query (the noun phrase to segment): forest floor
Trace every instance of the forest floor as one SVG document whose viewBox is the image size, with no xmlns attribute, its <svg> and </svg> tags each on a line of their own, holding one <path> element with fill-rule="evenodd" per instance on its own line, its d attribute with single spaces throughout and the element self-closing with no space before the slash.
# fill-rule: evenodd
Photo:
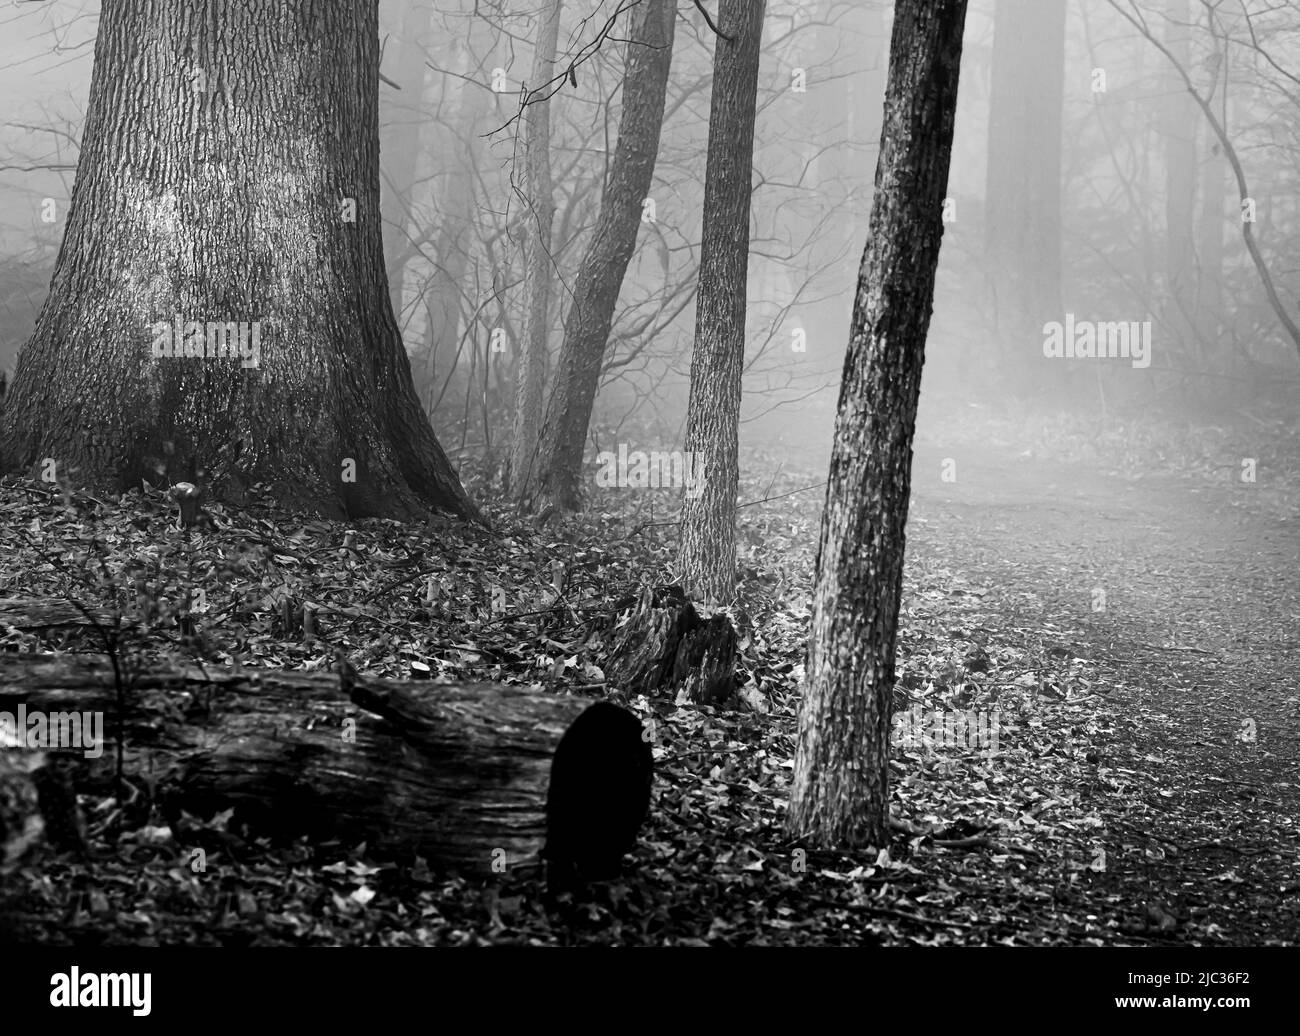
<svg viewBox="0 0 1300 1036">
<path fill-rule="evenodd" d="M 272 845 L 225 815 L 168 826 L 157 816 L 87 799 L 93 858 L 46 854 L 7 878 L 8 923 L 19 941 L 87 944 L 432 945 L 499 944 L 803 945 L 924 944 L 1097 945 L 1295 945 L 1300 939 L 1300 443 L 1284 424 L 1190 434 L 1146 421 L 1097 436 L 1084 421 L 1030 424 L 984 413 L 954 414 L 917 438 L 895 712 L 924 717 L 974 714 L 997 724 L 997 751 L 897 737 L 892 758 L 894 835 L 890 845 L 857 852 L 806 852 L 783 833 L 825 464 L 793 464 L 791 450 L 747 450 L 739 533 L 740 603 L 753 628 L 741 637 L 742 706 L 727 711 L 644 697 L 624 702 L 655 728 L 656 779 L 650 815 L 625 876 L 579 908 L 547 911 L 535 870 L 521 870 L 488 889 L 453 874 L 372 858 L 363 845 Z M 496 537 L 447 520 L 416 526 L 293 520 L 269 507 L 214 513 L 216 529 L 183 542 L 161 493 L 63 505 L 13 478 L 0 484 L 0 597 L 64 597 L 99 606 L 146 568 L 166 599 L 197 580 L 211 586 L 210 610 L 243 600 L 184 646 L 160 622 L 132 648 L 142 655 L 325 670 L 337 646 L 361 672 L 406 677 L 417 663 L 441 679 L 500 680 L 598 694 L 607 641 L 588 620 L 643 585 L 670 582 L 676 539 L 673 494 L 656 490 L 598 490 L 586 513 L 536 529 L 489 504 Z M 371 616 L 321 629 L 329 648 L 285 637 L 277 625 L 276 596 L 286 592 Z M 0 649 L 95 651 L 89 636 L 21 633 L 0 623 Z M 221 837 L 205 874 L 184 867 L 191 844 L 210 844 L 214 827 Z M 556 557 L 572 574 L 560 609 L 549 586 Z M 1240 458 L 1260 457 L 1257 482 L 1240 482 Z"/>
</svg>

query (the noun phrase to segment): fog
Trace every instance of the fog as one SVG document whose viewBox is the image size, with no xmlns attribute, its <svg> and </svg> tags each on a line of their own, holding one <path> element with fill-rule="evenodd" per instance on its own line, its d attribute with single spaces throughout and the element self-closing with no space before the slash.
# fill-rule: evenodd
<svg viewBox="0 0 1300 1036">
<path fill-rule="evenodd" d="M 1296 218 L 1294 54 L 1300 11 L 1265 4 L 1101 3 L 1068 4 L 1063 40 L 1028 19 L 996 69 L 993 4 L 974 3 L 968 17 L 943 251 L 924 382 L 920 436 L 939 435 L 955 417 L 1035 407 L 1090 415 L 1160 408 L 1195 421 L 1240 408 L 1293 408 L 1300 386 L 1296 346 L 1271 305 L 1259 268 L 1273 277 L 1282 310 L 1295 312 L 1297 288 L 1286 220 Z M 422 397 L 455 460 L 492 462 L 510 428 L 514 354 L 492 349 L 491 328 L 520 324 L 524 203 L 520 197 L 519 92 L 531 64 L 530 5 L 451 3 L 384 3 L 379 4 L 385 51 L 380 99 L 386 255 L 395 303 Z M 824 2 L 771 4 L 765 36 L 756 137 L 743 437 L 791 450 L 814 466 L 825 460 L 872 194 L 888 46 L 889 4 Z M 666 118 L 647 219 L 620 297 L 593 428 L 670 447 L 681 440 L 690 359 L 711 54 L 699 21 L 680 14 Z M 97 4 L 14 5 L 3 12 L 4 58 L 0 76 L 0 369 L 11 367 L 44 299 L 71 190 L 91 64 Z M 616 131 L 623 51 L 600 31 L 615 7 L 603 3 L 588 15 L 565 11 L 558 66 L 579 58 L 577 82 L 553 107 L 552 147 L 557 199 L 555 265 L 563 297 L 599 207 L 601 182 Z M 1121 358 L 1043 360 L 1044 324 L 1134 322 L 1147 329 L 1152 353 L 1141 366 Z M 1234 161 L 1240 165 L 1262 264 L 1246 250 Z M 1181 79 L 1182 71 L 1226 132 L 1232 158 Z M 551 308 L 557 340 L 567 306 Z"/>
</svg>

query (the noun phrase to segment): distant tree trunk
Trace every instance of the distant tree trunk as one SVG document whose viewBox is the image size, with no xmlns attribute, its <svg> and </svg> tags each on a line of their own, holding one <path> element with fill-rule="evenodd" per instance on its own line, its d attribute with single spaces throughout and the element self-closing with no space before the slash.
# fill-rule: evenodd
<svg viewBox="0 0 1300 1036">
<path fill-rule="evenodd" d="M 557 88 L 550 82 L 553 77 L 562 0 L 547 0 L 538 28 L 531 81 L 525 98 L 524 127 L 528 210 L 523 217 L 527 238 L 526 280 L 527 286 L 527 316 L 522 353 L 516 368 L 516 401 L 510 471 L 510 487 L 513 498 L 521 503 L 531 478 L 540 430 L 542 397 L 547 355 L 552 270 L 551 241 L 555 207 L 550 166 L 550 96 Z"/>
<path fill-rule="evenodd" d="M 1204 157 L 1204 173 L 1200 176 L 1201 206 L 1197 235 L 1197 258 L 1199 265 L 1195 297 L 1197 308 L 1196 316 L 1202 363 L 1211 358 L 1206 352 L 1216 347 L 1219 328 L 1223 319 L 1225 238 L 1225 229 L 1228 223 L 1225 211 L 1228 164 L 1211 128 L 1206 125 L 1203 138 L 1209 154 Z"/>
<path fill-rule="evenodd" d="M 103 6 L 75 189 L 50 294 L 26 349 L 0 427 L 0 471 L 32 467 L 51 457 L 59 472 L 110 491 L 208 471 L 213 489 L 238 499 L 242 487 L 259 482 L 284 503 L 337 516 L 419 516 L 431 505 L 467 516 L 476 515 L 418 403 L 388 295 L 382 253 L 378 164 L 376 7 L 372 0 L 212 5 L 195 0 L 119 0 Z"/>
<path fill-rule="evenodd" d="M 810 640 L 787 830 L 819 846 L 885 845 L 888 819 L 888 758 L 897 620 L 901 591 L 912 450 L 922 368 L 942 233 L 942 203 L 947 190 L 966 0 L 899 0 L 895 7 L 887 101 L 868 242 L 860 270 L 840 398 L 819 549 Z"/>
<path fill-rule="evenodd" d="M 1042 357 L 1042 326 L 1049 320 L 1063 319 L 1061 297 L 1061 144 L 1065 65 L 1066 0 L 997 0 L 990 100 L 985 235 L 988 270 L 989 308 L 1003 356 L 1004 371 L 1021 390 L 1041 389 L 1047 384 L 1059 384 L 1066 374 L 1065 364 Z"/>
<path fill-rule="evenodd" d="M 821 62 L 818 87 L 809 90 L 807 139 L 802 143 L 809 166 L 809 186 L 822 204 L 835 206 L 835 216 L 804 251 L 805 274 L 825 286 L 815 299 L 798 301 L 799 325 L 806 333 L 808 350 L 837 360 L 848 333 L 849 305 L 856 278 L 855 267 L 870 214 L 873 185 L 859 175 L 866 155 L 879 144 L 888 38 L 884 30 L 885 4 L 846 5 L 816 29 L 815 59 Z"/>
<path fill-rule="evenodd" d="M 426 288 L 428 318 L 422 376 L 431 412 L 436 398 L 431 382 L 445 380 L 443 367 L 454 368 L 461 335 L 462 304 L 470 286 L 465 278 L 470 255 L 476 239 L 474 230 L 478 216 L 475 201 L 475 188 L 484 132 L 496 126 L 485 125 L 485 117 L 497 117 L 496 94 L 489 88 L 484 61 L 487 45 L 480 40 L 487 26 L 481 17 L 469 20 L 461 70 L 466 79 L 459 83 L 460 102 L 448 136 L 453 141 L 446 153 L 445 189 L 439 194 L 437 209 L 440 223 L 433 250 L 434 270 Z"/>
<path fill-rule="evenodd" d="M 1183 86 L 1180 71 L 1168 67 L 1164 74 L 1161 132 L 1164 139 L 1165 178 L 1165 289 L 1168 306 L 1168 322 L 1177 350 L 1188 356 L 1195 355 L 1195 296 L 1196 152 L 1197 114 L 1194 100 Z M 1165 0 L 1165 39 L 1170 53 L 1180 68 L 1191 71 L 1190 0 Z"/>
<path fill-rule="evenodd" d="M 704 457 L 703 491 L 684 497 L 679 568 L 683 586 L 692 597 L 711 602 L 728 602 L 733 595 L 735 579 L 735 521 L 738 478 L 738 433 L 745 340 L 753 144 L 759 62 L 765 0 L 720 0 L 717 22 L 723 38 L 716 38 L 707 159 L 695 337 L 688 408 L 686 441 L 687 451 Z"/>
<path fill-rule="evenodd" d="M 393 308 L 400 321 L 403 298 L 403 274 L 409 255 L 408 245 L 413 186 L 416 182 L 421 148 L 424 115 L 421 101 L 428 64 L 423 38 L 429 29 L 433 7 L 411 2 L 403 18 L 401 39 L 389 45 L 388 77 L 398 84 L 400 91 L 388 85 L 381 86 L 383 102 L 381 109 L 385 123 L 381 131 L 381 213 L 383 220 L 384 257 Z"/>
<path fill-rule="evenodd" d="M 635 246 L 644 202 L 650 191 L 659 144 L 672 53 L 676 0 L 650 0 L 635 15 L 628 45 L 617 146 L 610 165 L 599 218 L 577 276 L 542 433 L 539 460 L 533 470 L 533 486 L 519 486 L 520 494 L 566 510 L 579 509 L 584 448 L 606 346 L 621 286 Z"/>
</svg>

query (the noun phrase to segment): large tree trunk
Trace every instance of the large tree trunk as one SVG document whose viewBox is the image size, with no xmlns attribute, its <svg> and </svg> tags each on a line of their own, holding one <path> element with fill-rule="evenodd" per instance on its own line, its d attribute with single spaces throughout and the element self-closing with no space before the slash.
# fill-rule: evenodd
<svg viewBox="0 0 1300 1036">
<path fill-rule="evenodd" d="M 338 516 L 418 516 L 431 506 L 477 516 L 420 408 L 388 296 L 382 251 L 378 168 L 376 7 L 372 0 L 214 5 L 194 0 L 117 0 L 101 12 L 87 115 L 67 228 L 47 301 L 20 362 L 0 428 L 0 470 L 26 468 L 52 457 L 61 471 L 109 491 L 207 470 L 220 493 L 260 482 L 284 503 Z"/>
<path fill-rule="evenodd" d="M 516 368 L 516 398 L 510 471 L 510 487 L 513 498 L 522 503 L 536 460 L 549 333 L 549 308 L 552 278 L 551 240 L 555 207 L 550 166 L 550 96 L 556 89 L 553 79 L 562 0 L 547 0 L 536 38 L 533 71 L 525 101 L 525 137 L 528 210 L 523 217 L 527 238 L 527 322 L 523 347 Z"/>
<path fill-rule="evenodd" d="M 636 15 L 628 45 L 618 139 L 602 200 L 601 213 L 579 270 L 541 437 L 540 460 L 534 470 L 534 485 L 518 487 L 522 498 L 568 510 L 580 508 L 582 459 L 604 354 L 622 282 L 635 247 L 644 201 L 650 192 L 663 119 L 674 32 L 676 0 L 650 0 Z"/>
<path fill-rule="evenodd" d="M 899 0 L 895 8 L 886 112 L 868 242 L 860 270 L 840 398 L 819 549 L 809 649 L 788 821 L 789 832 L 820 846 L 885 845 L 888 819 L 888 755 L 897 622 L 901 590 L 913 439 L 924 353 L 943 227 L 942 203 L 947 191 L 966 0 Z"/>
<path fill-rule="evenodd" d="M 261 831 L 286 838 L 301 834 L 366 843 L 384 854 L 410 853 L 483 876 L 536 857 L 551 826 L 550 861 L 564 860 L 588 875 L 621 856 L 644 817 L 649 777 L 649 750 L 635 716 L 604 702 L 570 739 L 562 788 L 551 787 L 552 763 L 562 738 L 591 702 L 501 685 L 440 685 L 334 674 L 156 666 L 129 673 L 121 711 L 111 663 L 86 657 L 0 654 L 0 712 L 16 718 L 20 704 L 33 713 L 102 713 L 105 744 L 97 759 L 63 748 L 57 754 L 82 788 L 111 788 L 120 740 L 127 777 L 149 768 L 179 774 L 167 787 L 166 809 L 201 815 L 231 807 Z"/>
<path fill-rule="evenodd" d="M 1061 143 L 1064 88 L 1066 0 L 998 0 L 996 7 L 989 122 L 985 214 L 988 302 L 994 333 L 1003 348 L 1003 370 L 1026 391 L 1062 384 L 1068 372 L 1065 364 L 1042 355 L 1042 327 L 1047 321 L 1063 319 L 1061 297 Z"/>
<path fill-rule="evenodd" d="M 722 38 L 715 39 L 714 77 L 711 101 L 695 336 L 686 433 L 687 453 L 703 456 L 703 489 L 684 497 L 679 569 L 687 593 L 706 602 L 728 603 L 734 594 L 736 493 L 738 485 L 738 434 L 745 341 L 751 191 L 758 72 L 765 0 L 722 0 L 717 19 Z"/>
</svg>

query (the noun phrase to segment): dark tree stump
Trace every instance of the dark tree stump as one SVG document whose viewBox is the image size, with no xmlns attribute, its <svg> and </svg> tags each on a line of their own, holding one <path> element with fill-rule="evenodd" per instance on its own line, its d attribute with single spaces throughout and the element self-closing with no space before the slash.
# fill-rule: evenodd
<svg viewBox="0 0 1300 1036">
<path fill-rule="evenodd" d="M 655 692 L 685 690 L 690 699 L 700 704 L 720 704 L 732 698 L 736 689 L 735 672 L 737 637 L 729 619 L 720 613 L 703 619 L 678 585 L 645 589 L 632 607 L 632 613 L 627 623 L 617 629 L 605 673 L 610 684 L 626 692 L 651 695 Z"/>
</svg>

